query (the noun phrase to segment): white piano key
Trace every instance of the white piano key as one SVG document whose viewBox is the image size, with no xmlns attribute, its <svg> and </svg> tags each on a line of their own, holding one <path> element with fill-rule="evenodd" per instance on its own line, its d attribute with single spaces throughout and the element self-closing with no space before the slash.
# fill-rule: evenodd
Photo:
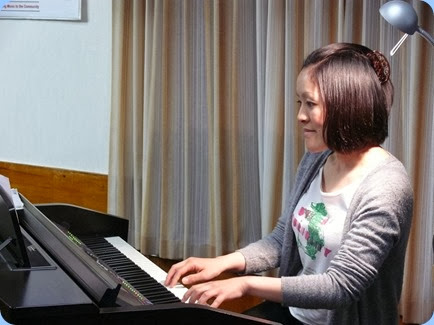
<svg viewBox="0 0 434 325">
<path fill-rule="evenodd" d="M 164 286 L 164 281 L 166 278 L 167 273 L 150 260 L 143 255 L 130 245 L 126 242 L 120 237 L 107 237 L 105 239 L 121 252 L 143 270 L 149 274 L 153 278 Z M 188 289 L 180 284 L 172 288 L 165 287 L 170 291 L 177 297 L 181 300 L 185 293 Z"/>
</svg>

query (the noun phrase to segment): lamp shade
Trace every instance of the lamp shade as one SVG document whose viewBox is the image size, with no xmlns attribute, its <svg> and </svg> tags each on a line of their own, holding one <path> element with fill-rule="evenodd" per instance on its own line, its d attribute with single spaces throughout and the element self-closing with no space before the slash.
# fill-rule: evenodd
<svg viewBox="0 0 434 325">
<path fill-rule="evenodd" d="M 407 34 L 412 35 L 419 29 L 418 24 L 418 17 L 413 7 L 409 3 L 399 0 L 390 1 L 381 6 L 380 13 L 387 22 L 401 31 Z"/>
</svg>

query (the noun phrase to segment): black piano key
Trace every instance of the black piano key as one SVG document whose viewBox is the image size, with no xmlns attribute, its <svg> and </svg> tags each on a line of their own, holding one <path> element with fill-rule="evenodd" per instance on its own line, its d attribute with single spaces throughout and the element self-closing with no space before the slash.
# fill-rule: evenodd
<svg viewBox="0 0 434 325">
<path fill-rule="evenodd" d="M 131 261 L 124 259 L 113 260 L 115 259 L 111 260 L 107 260 L 106 263 L 111 266 L 115 267 L 118 266 L 120 267 L 125 266 L 134 267 L 134 264 L 130 262 Z"/>
<path fill-rule="evenodd" d="M 160 286 L 153 278 L 149 277 L 144 277 L 142 278 L 135 278 L 133 279 L 129 278 L 129 283 L 133 284 L 131 285 L 138 284 L 149 284 L 153 285 Z"/>
<path fill-rule="evenodd" d="M 85 245 L 92 250 L 93 253 L 108 266 L 119 276 L 127 281 L 132 286 L 154 304 L 176 303 L 181 301 L 176 296 L 134 263 L 107 241 L 103 238 L 87 238 L 82 240 Z"/>
<path fill-rule="evenodd" d="M 150 276 L 148 275 L 143 273 L 138 270 L 123 270 L 116 273 L 123 277 L 128 277 L 129 279 L 133 279 L 137 277 L 142 278 L 145 276 Z"/>
<path fill-rule="evenodd" d="M 120 276 L 124 278 L 135 279 L 133 278 L 139 277 L 143 277 L 143 274 L 138 271 L 139 270 L 128 271 L 130 270 L 126 270 L 116 273 Z"/>
<path fill-rule="evenodd" d="M 135 287 L 150 288 L 160 288 L 160 285 L 157 283 L 147 280 L 143 281 L 132 281 L 132 283 L 128 281 L 131 285 Z"/>
</svg>

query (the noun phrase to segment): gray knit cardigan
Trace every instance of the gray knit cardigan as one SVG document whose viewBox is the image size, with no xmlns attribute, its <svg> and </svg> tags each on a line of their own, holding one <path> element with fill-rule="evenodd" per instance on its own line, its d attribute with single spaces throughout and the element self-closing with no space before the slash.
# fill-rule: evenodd
<svg viewBox="0 0 434 325">
<path fill-rule="evenodd" d="M 294 186 L 285 210 L 271 234 L 239 251 L 244 255 L 246 262 L 246 273 L 257 273 L 278 267 L 282 282 L 283 305 L 317 309 L 329 309 L 324 324 L 353 325 L 361 324 L 378 325 L 386 324 L 394 325 L 398 324 L 398 304 L 401 292 L 406 248 L 411 222 L 413 199 L 413 192 L 405 169 L 401 163 L 392 155 L 369 173 L 355 192 L 347 213 L 341 247 L 333 259 L 327 271 L 323 274 L 296 276 L 302 267 L 291 224 L 293 212 L 301 196 L 308 188 L 331 152 L 327 151 L 322 153 L 306 153 L 299 166 Z"/>
</svg>

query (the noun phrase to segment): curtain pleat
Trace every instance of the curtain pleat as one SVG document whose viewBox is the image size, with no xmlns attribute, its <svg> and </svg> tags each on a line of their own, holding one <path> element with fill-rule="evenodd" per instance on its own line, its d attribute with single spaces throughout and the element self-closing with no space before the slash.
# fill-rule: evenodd
<svg viewBox="0 0 434 325">
<path fill-rule="evenodd" d="M 415 192 L 414 218 L 408 248 L 401 308 L 405 323 L 424 323 L 434 310 L 432 292 L 434 184 L 433 48 L 418 35 L 411 35 L 392 58 L 388 53 L 402 34 L 380 17 L 378 10 L 385 0 L 113 0 L 113 33 L 112 100 L 109 175 L 109 212 L 130 219 L 129 242 L 143 253 L 178 260 L 189 256 L 214 256 L 232 251 L 269 233 L 285 206 L 297 167 L 305 149 L 297 121 L 295 82 L 304 58 L 309 52 L 328 43 L 340 41 L 360 43 L 384 53 L 390 60 L 396 99 L 390 117 L 389 137 L 383 145 L 400 159 L 408 170 Z M 427 4 L 418 0 L 412 0 L 418 14 L 420 24 L 433 36 L 434 17 Z"/>
<path fill-rule="evenodd" d="M 263 107 L 257 107 L 261 112 L 259 116 L 262 132 L 262 147 L 260 148 L 259 155 L 262 167 L 259 171 L 261 176 L 261 190 L 260 194 L 261 208 L 262 235 L 268 232 L 274 224 L 273 217 L 281 213 L 282 172 L 283 154 L 283 127 L 285 106 L 283 89 L 284 87 L 284 76 L 285 50 L 285 31 L 284 27 L 285 17 L 285 5 L 284 1 L 268 1 L 266 39 L 265 49 L 266 53 L 265 58 L 265 77 L 264 102 Z"/>
</svg>

